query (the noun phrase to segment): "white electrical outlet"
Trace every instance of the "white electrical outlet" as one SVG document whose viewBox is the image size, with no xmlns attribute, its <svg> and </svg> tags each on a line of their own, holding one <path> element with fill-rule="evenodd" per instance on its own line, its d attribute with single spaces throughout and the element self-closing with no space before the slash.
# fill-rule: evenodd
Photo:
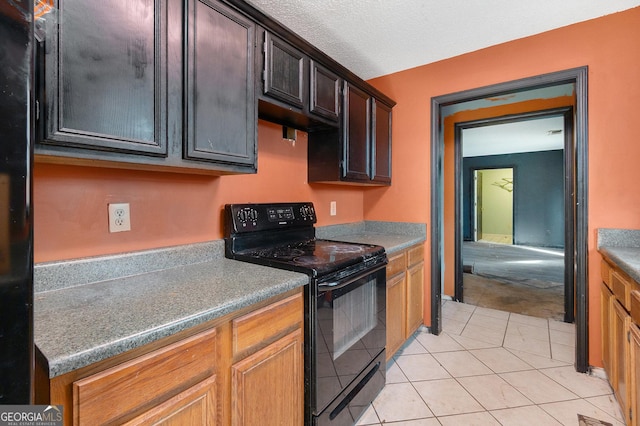
<svg viewBox="0 0 640 426">
<path fill-rule="evenodd" d="M 109 222 L 109 232 L 112 233 L 126 231 L 131 231 L 130 210 L 129 203 L 116 203 L 114 204 L 108 204 Z"/>
<path fill-rule="evenodd" d="M 336 201 L 331 201 L 330 204 L 330 214 L 331 216 L 335 216 L 336 214 Z"/>
</svg>

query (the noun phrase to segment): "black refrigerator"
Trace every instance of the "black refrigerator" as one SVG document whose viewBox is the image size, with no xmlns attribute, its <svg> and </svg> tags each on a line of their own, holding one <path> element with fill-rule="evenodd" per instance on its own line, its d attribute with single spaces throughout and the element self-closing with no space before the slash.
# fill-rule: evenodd
<svg viewBox="0 0 640 426">
<path fill-rule="evenodd" d="M 34 70 L 33 1 L 9 0 L 0 0 L 0 405 L 33 404 L 33 334 L 33 242 L 32 207 L 33 119 L 34 115 L 33 94 Z"/>
</svg>

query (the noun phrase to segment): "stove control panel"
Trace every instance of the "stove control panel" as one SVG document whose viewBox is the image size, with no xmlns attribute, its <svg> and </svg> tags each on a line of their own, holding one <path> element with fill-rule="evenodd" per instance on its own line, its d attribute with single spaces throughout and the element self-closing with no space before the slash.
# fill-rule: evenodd
<svg viewBox="0 0 640 426">
<path fill-rule="evenodd" d="M 251 232 L 284 228 L 296 228 L 313 227 L 317 220 L 314 207 L 311 202 L 305 202 L 303 203 L 240 204 L 229 204 L 225 205 L 225 236 L 237 233 Z"/>
<path fill-rule="evenodd" d="M 293 207 L 289 206 L 285 206 L 283 207 L 268 207 L 267 210 L 268 220 L 271 222 L 292 221 L 295 217 Z"/>
</svg>

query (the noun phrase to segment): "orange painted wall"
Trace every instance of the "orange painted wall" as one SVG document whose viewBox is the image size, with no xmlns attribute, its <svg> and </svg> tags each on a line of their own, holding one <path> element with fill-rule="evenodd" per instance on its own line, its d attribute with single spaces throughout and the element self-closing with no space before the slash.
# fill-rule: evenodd
<svg viewBox="0 0 640 426">
<path fill-rule="evenodd" d="M 589 148 L 588 193 L 589 259 L 589 364 L 601 366 L 599 285 L 600 257 L 596 250 L 595 229 L 607 227 L 640 229 L 640 191 L 636 185 L 640 180 L 640 145 L 637 132 L 638 110 L 640 103 L 640 7 L 630 10 L 506 43 L 464 55 L 374 79 L 370 82 L 398 102 L 393 113 L 393 173 L 394 185 L 386 192 L 375 190 L 364 192 L 365 219 L 428 222 L 430 213 L 429 183 L 430 169 L 430 101 L 432 97 L 526 77 L 583 66 L 589 66 Z M 424 313 L 429 317 L 428 299 Z"/>
<path fill-rule="evenodd" d="M 258 173 L 253 175 L 207 176 L 42 164 L 36 164 L 34 168 L 34 248 L 35 262 L 41 262 L 131 251 L 219 239 L 223 237 L 222 208 L 225 203 L 311 201 L 316 205 L 319 225 L 356 222 L 363 220 L 363 188 L 343 186 L 307 184 L 307 134 L 298 131 L 298 139 L 294 145 L 282 139 L 281 127 L 271 123 L 259 121 Z M 113 202 L 130 202 L 132 228 L 130 232 L 108 233 L 107 204 Z M 329 216 L 329 201 L 337 201 L 337 216 Z"/>
</svg>

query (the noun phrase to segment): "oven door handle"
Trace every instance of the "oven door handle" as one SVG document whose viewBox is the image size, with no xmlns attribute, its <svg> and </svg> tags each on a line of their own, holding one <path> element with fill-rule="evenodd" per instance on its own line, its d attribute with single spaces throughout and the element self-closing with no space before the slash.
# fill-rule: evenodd
<svg viewBox="0 0 640 426">
<path fill-rule="evenodd" d="M 346 281 L 342 280 L 332 281 L 319 284 L 318 287 L 319 290 L 335 290 L 343 288 L 348 286 L 354 282 L 362 278 L 377 272 L 382 269 L 386 268 L 386 263 L 373 268 L 372 268 L 362 272 L 355 276 L 350 278 Z"/>
</svg>

